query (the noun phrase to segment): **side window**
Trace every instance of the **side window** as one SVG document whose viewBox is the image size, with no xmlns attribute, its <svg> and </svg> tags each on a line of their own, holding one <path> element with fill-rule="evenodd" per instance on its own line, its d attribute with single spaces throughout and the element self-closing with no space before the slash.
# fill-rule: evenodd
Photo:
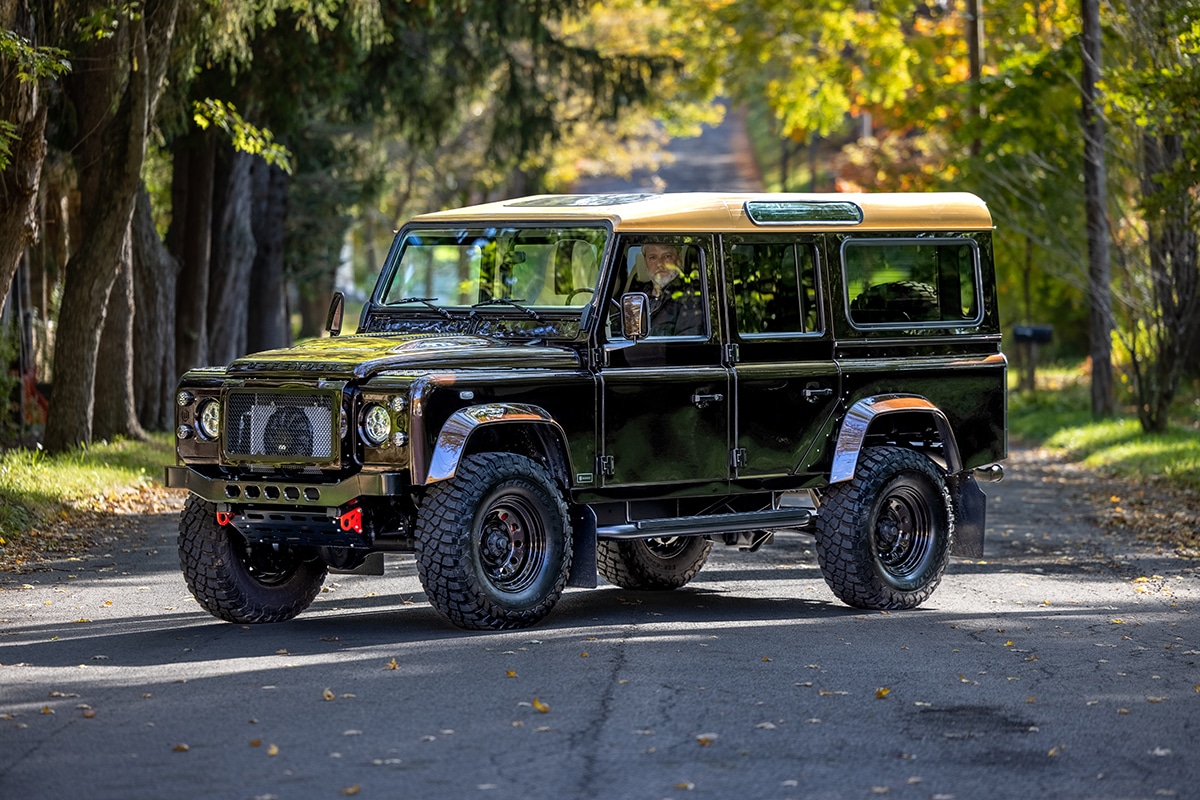
<svg viewBox="0 0 1200 800">
<path fill-rule="evenodd" d="M 728 246 L 725 254 L 728 273 L 731 284 L 739 334 L 746 336 L 766 334 L 810 333 L 820 330 L 816 295 L 816 267 L 812 248 L 808 245 L 784 242 L 754 243 L 741 242 Z"/>
<path fill-rule="evenodd" d="M 849 319 L 855 325 L 974 324 L 980 321 L 978 253 L 973 241 L 964 239 L 924 240 L 847 240 L 842 248 Z"/>
<path fill-rule="evenodd" d="M 650 299 L 650 337 L 707 336 L 704 265 L 699 246 L 691 243 L 647 240 L 625 245 L 618 256 L 618 267 L 609 320 L 610 335 L 620 337 L 621 325 L 618 309 L 621 295 L 630 292 L 644 292 Z"/>
</svg>

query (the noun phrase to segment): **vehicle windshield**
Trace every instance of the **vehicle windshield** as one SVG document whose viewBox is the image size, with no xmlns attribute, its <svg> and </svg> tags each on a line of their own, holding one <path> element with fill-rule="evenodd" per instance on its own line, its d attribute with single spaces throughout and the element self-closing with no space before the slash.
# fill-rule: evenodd
<svg viewBox="0 0 1200 800">
<path fill-rule="evenodd" d="M 419 229 L 409 231 L 389 261 L 379 302 L 384 308 L 485 308 L 489 312 L 526 316 L 533 313 L 579 309 L 591 302 L 608 233 L 605 227 L 481 227 L 473 228 Z"/>
</svg>

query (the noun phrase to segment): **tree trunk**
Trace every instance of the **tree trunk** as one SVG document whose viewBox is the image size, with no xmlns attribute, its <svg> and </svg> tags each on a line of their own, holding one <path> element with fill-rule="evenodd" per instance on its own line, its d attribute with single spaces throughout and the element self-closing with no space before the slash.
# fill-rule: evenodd
<svg viewBox="0 0 1200 800">
<path fill-rule="evenodd" d="M 147 0 L 140 15 L 126 20 L 114 38 L 81 49 L 80 60 L 93 66 L 65 84 L 81 124 L 76 150 L 80 158 L 80 188 L 86 228 L 80 247 L 67 263 L 54 358 L 54 382 L 44 444 L 49 452 L 60 452 L 91 441 L 97 354 L 108 301 L 126 243 L 150 125 L 165 73 L 179 0 Z M 98 53 L 116 55 L 91 61 Z"/>
<path fill-rule="evenodd" d="M 287 210 L 288 176 L 286 172 L 259 159 L 255 159 L 252 166 L 253 202 L 252 226 L 257 249 L 251 276 L 250 297 L 255 313 L 249 315 L 247 330 L 247 351 L 252 352 L 285 347 L 291 344 L 291 328 L 288 316 L 284 262 L 285 227 Z"/>
<path fill-rule="evenodd" d="M 1082 75 L 1082 100 L 1084 143 L 1084 167 L 1088 248 L 1089 347 L 1092 367 L 1091 398 L 1092 416 L 1098 418 L 1114 413 L 1113 373 L 1111 353 L 1112 306 L 1106 181 L 1105 132 L 1104 121 L 1097 107 L 1096 85 L 1101 75 L 1101 29 L 1099 19 L 1099 0 L 1083 0 Z"/>
<path fill-rule="evenodd" d="M 35 208 L 41 171 L 46 152 L 44 134 L 47 116 L 47 110 L 38 81 L 20 81 L 16 76 L 16 66 L 11 60 L 0 58 L 0 119 L 14 124 L 17 138 L 12 144 L 9 164 L 0 174 L 0 312 L 4 307 L 9 288 L 25 249 L 36 236 Z M 38 40 L 32 13 L 24 0 L 6 0 L 0 3 L 0 29 L 14 31 L 37 44 Z"/>
<path fill-rule="evenodd" d="M 213 248 L 207 305 L 208 335 L 208 354 L 212 362 L 223 365 L 246 353 L 247 318 L 250 306 L 250 273 L 255 260 L 256 248 L 251 226 L 252 190 L 250 169 L 255 157 L 227 148 L 218 161 L 218 173 L 215 185 Z"/>
<path fill-rule="evenodd" d="M 149 195 L 143 186 L 137 197 L 132 227 L 133 279 L 136 313 L 134 319 L 134 382 L 138 419 L 144 428 L 150 430 L 171 430 L 174 425 L 173 398 L 178 377 L 175 366 L 174 332 L 176 287 L 179 265 L 163 244 L 154 226 Z"/>
<path fill-rule="evenodd" d="M 209 364 L 208 352 L 207 309 L 209 285 L 216 144 L 212 133 L 196 132 L 176 141 L 174 145 L 172 195 L 173 217 L 167 237 L 168 248 L 180 264 L 179 280 L 176 287 L 175 361 L 179 373 Z"/>
<path fill-rule="evenodd" d="M 326 334 L 325 327 L 327 319 L 330 301 L 334 287 L 334 276 L 330 274 L 317 275 L 314 280 L 299 287 L 299 310 L 301 317 L 299 336 L 302 338 L 322 336 Z"/>
<path fill-rule="evenodd" d="M 138 421 L 134 388 L 134 336 L 135 314 L 131 236 L 131 225 L 126 230 L 119 257 L 118 272 L 110 294 L 98 351 L 92 436 L 109 441 L 118 436 L 140 439 L 145 439 L 145 433 Z"/>
</svg>

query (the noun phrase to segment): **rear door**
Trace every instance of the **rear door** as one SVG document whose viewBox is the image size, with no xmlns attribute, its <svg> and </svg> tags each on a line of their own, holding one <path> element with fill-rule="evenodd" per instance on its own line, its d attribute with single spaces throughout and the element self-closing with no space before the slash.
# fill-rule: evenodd
<svg viewBox="0 0 1200 800">
<path fill-rule="evenodd" d="M 729 325 L 734 342 L 736 396 L 734 429 L 736 477 L 773 477 L 814 472 L 827 455 L 827 429 L 838 404 L 841 387 L 823 295 L 820 238 L 810 235 L 772 233 L 722 236 L 721 250 L 730 315 Z"/>
</svg>

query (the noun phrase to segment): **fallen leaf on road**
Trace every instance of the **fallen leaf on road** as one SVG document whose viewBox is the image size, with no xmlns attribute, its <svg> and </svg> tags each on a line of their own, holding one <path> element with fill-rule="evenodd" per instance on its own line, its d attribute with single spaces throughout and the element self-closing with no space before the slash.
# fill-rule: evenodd
<svg viewBox="0 0 1200 800">
<path fill-rule="evenodd" d="M 252 747 L 260 747 L 262 743 L 260 738 L 249 741 L 249 745 Z"/>
<path fill-rule="evenodd" d="M 719 735 L 715 733 L 702 733 L 695 737 L 697 742 L 703 747 L 710 747 L 719 737 Z"/>
<path fill-rule="evenodd" d="M 550 706 L 539 700 L 539 698 L 535 696 L 532 701 L 532 707 L 537 711 L 544 714 L 550 712 Z"/>
<path fill-rule="evenodd" d="M 397 660 L 393 657 L 386 665 L 386 669 L 390 670 L 394 670 L 398 669 L 398 664 Z"/>
<path fill-rule="evenodd" d="M 290 655 L 289 651 L 285 648 L 282 648 L 275 651 L 276 656 L 277 655 Z"/>
<path fill-rule="evenodd" d="M 325 688 L 323 691 L 323 697 L 325 701 L 330 701 L 334 700 L 336 696 L 334 692 L 329 688 Z"/>
<path fill-rule="evenodd" d="M 673 785 L 673 788 L 683 790 L 694 790 L 696 784 L 689 782 L 681 782 Z"/>
<path fill-rule="evenodd" d="M 773 723 L 768 721 L 767 722 L 763 722 L 756 725 L 756 729 L 769 730 L 776 729 L 777 726 Z"/>
<path fill-rule="evenodd" d="M 361 790 L 360 786 L 356 784 L 345 788 L 341 790 L 341 794 L 347 796 L 351 796 L 359 794 Z"/>
<path fill-rule="evenodd" d="M 891 689 L 886 687 L 882 687 L 877 689 L 875 695 L 877 699 L 882 699 L 887 697 L 890 693 Z"/>
<path fill-rule="evenodd" d="M 271 757 L 277 756 L 279 752 L 278 746 L 272 743 L 267 750 L 267 755 Z"/>
<path fill-rule="evenodd" d="M 507 670 L 506 673 L 506 677 L 509 678 L 514 678 L 518 677 L 517 673 L 513 670 Z"/>
<path fill-rule="evenodd" d="M 173 752 L 188 752 L 190 748 L 186 743 L 176 744 L 173 748 Z"/>
<path fill-rule="evenodd" d="M 55 714 L 55 711 L 47 705 L 42 708 L 40 713 L 44 715 L 51 715 Z"/>
</svg>

